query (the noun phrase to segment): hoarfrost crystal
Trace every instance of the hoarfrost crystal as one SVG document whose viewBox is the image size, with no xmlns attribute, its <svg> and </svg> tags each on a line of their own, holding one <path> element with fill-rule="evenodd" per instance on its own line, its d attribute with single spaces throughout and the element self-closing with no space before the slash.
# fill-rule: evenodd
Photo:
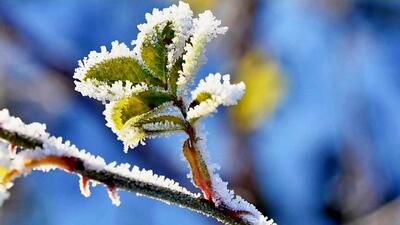
<svg viewBox="0 0 400 225">
<path fill-rule="evenodd" d="M 9 183 L 5 185 L 0 185 L 0 206 L 2 206 L 5 200 L 6 201 L 10 196 L 10 194 L 8 190 L 12 187 L 12 183 Z"/>
<path fill-rule="evenodd" d="M 86 197 L 90 197 L 91 193 L 89 185 L 90 181 L 88 178 L 81 175 L 79 175 L 80 180 L 79 183 L 80 190 L 83 196 Z"/>
<path fill-rule="evenodd" d="M 0 175 L 1 175 L 0 179 L 2 182 L 4 174 L 8 171 L 12 164 L 12 160 L 9 149 L 7 144 L 1 141 L 0 142 Z M 14 185 L 10 182 L 3 182 L 1 183 L 0 184 L 0 206 L 2 205 L 4 201 L 8 199 L 10 195 L 8 190 Z"/>
<path fill-rule="evenodd" d="M 141 83 L 134 85 L 129 81 L 117 81 L 112 84 L 107 84 L 107 83 L 94 80 L 84 80 L 79 82 L 75 82 L 76 86 L 76 90 L 80 92 L 83 96 L 87 96 L 98 100 L 104 103 L 107 101 L 114 101 L 124 97 L 126 97 L 149 89 L 147 84 Z"/>
<path fill-rule="evenodd" d="M 189 109 L 188 114 L 188 119 L 192 119 L 202 117 L 216 111 L 219 105 L 229 106 L 234 105 L 243 97 L 245 89 L 245 85 L 243 82 L 236 84 L 230 84 L 230 75 L 225 75 L 221 76 L 218 72 L 217 74 L 211 74 L 204 79 L 206 80 L 201 80 L 198 86 L 192 93 L 192 100 L 195 100 L 198 96 L 202 94 L 206 94 L 210 95 L 210 98 L 203 101 L 199 104 L 194 107 Z"/>
<path fill-rule="evenodd" d="M 260 211 L 257 210 L 255 206 L 251 204 L 239 196 L 235 195 L 234 191 L 228 189 L 228 183 L 223 181 L 217 171 L 220 167 L 216 164 L 212 163 L 209 157 L 209 153 L 206 148 L 206 140 L 207 138 L 204 132 L 200 131 L 203 129 L 201 126 L 197 126 L 199 140 L 197 143 L 197 147 L 203 156 L 206 164 L 208 165 L 209 174 L 210 174 L 213 193 L 212 197 L 213 202 L 218 206 L 222 205 L 229 208 L 231 210 L 238 212 L 249 212 L 242 215 L 241 214 L 241 218 L 254 225 L 277 225 L 272 219 L 268 220 L 268 218 L 262 215 Z"/>
<path fill-rule="evenodd" d="M 184 91 L 186 84 L 191 81 L 197 68 L 201 64 L 204 59 L 205 45 L 220 34 L 224 34 L 229 29 L 226 27 L 220 27 L 221 21 L 216 19 L 212 13 L 212 12 L 208 10 L 201 14 L 200 14 L 198 18 L 194 19 L 194 27 L 192 36 L 189 42 L 185 46 L 185 50 L 186 52 L 183 57 L 184 62 L 182 66 L 183 67 L 177 82 L 180 94 Z"/>
<path fill-rule="evenodd" d="M 157 9 L 153 9 L 152 14 L 146 13 L 145 17 L 146 19 L 146 23 L 138 25 L 139 32 L 136 40 L 131 43 L 135 45 L 134 50 L 135 53 L 140 56 L 143 43 L 148 37 L 153 38 L 156 36 L 156 32 L 154 28 L 157 26 L 160 31 L 165 27 L 168 22 L 171 22 L 173 27 L 174 33 L 174 37 L 171 44 L 167 46 L 168 50 L 168 68 L 170 68 L 177 58 L 179 58 L 183 53 L 185 44 L 191 34 L 192 29 L 193 25 L 193 18 L 192 20 L 193 13 L 188 4 L 180 1 L 178 5 L 173 5 L 169 7 L 162 10 Z"/>
<path fill-rule="evenodd" d="M 120 130 L 116 125 L 113 119 L 113 112 L 116 102 L 112 102 L 106 105 L 103 113 L 107 122 L 106 125 L 117 135 L 118 139 L 122 141 L 124 145 L 124 152 L 126 153 L 130 148 L 132 149 L 136 147 L 140 144 L 145 145 L 145 138 L 154 138 L 162 135 L 166 135 L 168 132 L 172 132 L 178 130 L 182 128 L 181 126 L 172 122 L 163 122 L 145 123 L 140 126 L 136 126 L 135 123 L 141 120 L 143 116 L 147 116 L 149 118 L 165 115 L 172 115 L 170 114 L 166 114 L 164 111 L 168 109 L 172 106 L 172 102 L 167 102 L 155 108 L 151 111 L 142 115 L 139 115 L 134 118 L 131 118 Z M 158 133 L 160 134 L 153 133 L 150 131 L 163 131 L 166 133 Z"/>
<path fill-rule="evenodd" d="M 182 126 L 177 124 L 173 122 L 167 121 L 168 122 L 163 122 L 147 123 L 143 125 L 143 128 L 148 131 L 171 131 L 178 130 L 183 128 Z"/>
</svg>

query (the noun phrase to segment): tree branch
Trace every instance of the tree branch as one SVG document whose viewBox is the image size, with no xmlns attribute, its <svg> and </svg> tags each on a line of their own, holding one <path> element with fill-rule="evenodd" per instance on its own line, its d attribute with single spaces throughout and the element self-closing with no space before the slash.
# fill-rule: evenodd
<svg viewBox="0 0 400 225">
<path fill-rule="evenodd" d="M 154 184 L 132 179 L 107 170 L 95 170 L 86 168 L 84 159 L 74 158 L 74 169 L 70 172 L 75 173 L 101 183 L 105 185 L 131 192 L 137 193 L 155 199 L 166 202 L 175 204 L 181 207 L 184 207 L 214 218 L 224 224 L 229 225 L 248 225 L 248 224 L 236 216 L 229 210 L 217 208 L 212 202 L 200 197 L 194 197 L 188 194 L 184 193 L 162 186 L 158 186 Z M 0 127 L 0 138 L 7 141 L 12 145 L 25 149 L 43 148 L 43 141 L 12 131 L 10 131 Z"/>
</svg>

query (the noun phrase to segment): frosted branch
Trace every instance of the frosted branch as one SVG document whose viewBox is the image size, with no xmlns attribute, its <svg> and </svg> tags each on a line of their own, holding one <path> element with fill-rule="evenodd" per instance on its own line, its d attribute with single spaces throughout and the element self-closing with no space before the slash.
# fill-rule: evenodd
<svg viewBox="0 0 400 225">
<path fill-rule="evenodd" d="M 142 170 L 135 166 L 131 170 L 129 164 L 123 164 L 117 165 L 115 163 L 106 164 L 102 158 L 91 155 L 83 150 L 79 150 L 68 142 L 62 143 L 61 138 L 50 137 L 45 131 L 45 126 L 37 123 L 31 124 L 23 124 L 21 120 L 14 117 L 10 117 L 7 110 L 0 110 L 0 148 L 4 150 L 5 144 L 23 149 L 19 152 L 13 155 L 13 160 L 18 159 L 7 169 L 10 171 L 7 176 L 3 177 L 3 185 L 0 185 L 0 193 L 3 198 L 7 198 L 9 194 L 6 190 L 13 185 L 11 181 L 19 175 L 29 173 L 31 169 L 40 169 L 44 171 L 51 169 L 60 169 L 81 176 L 81 189 L 86 198 L 91 192 L 87 189 L 89 181 L 103 184 L 107 187 L 114 202 L 118 205 L 118 196 L 115 191 L 119 189 L 132 192 L 165 202 L 175 204 L 181 207 L 190 209 L 199 213 L 212 217 L 225 224 L 232 225 L 244 225 L 249 223 L 243 221 L 228 209 L 215 206 L 214 203 L 188 191 L 175 182 L 167 178 L 153 174 L 152 171 Z M 0 154 L 2 160 L 4 156 Z"/>
</svg>

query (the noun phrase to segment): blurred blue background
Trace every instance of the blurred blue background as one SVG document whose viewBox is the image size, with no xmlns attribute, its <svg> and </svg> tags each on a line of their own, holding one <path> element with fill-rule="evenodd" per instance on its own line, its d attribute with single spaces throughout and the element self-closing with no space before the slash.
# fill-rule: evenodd
<svg viewBox="0 0 400 225">
<path fill-rule="evenodd" d="M 400 63 L 400 2 L 387 0 L 301 0 L 295 1 L 263 0 L 189 0 L 195 10 L 200 12 L 206 8 L 212 9 L 221 21 L 230 27 L 229 32 L 208 48 L 208 63 L 199 70 L 198 80 L 211 72 L 231 73 L 236 79 L 246 81 L 248 92 L 242 104 L 233 109 L 221 109 L 220 113 L 203 121 L 208 133 L 208 148 L 214 161 L 222 165 L 221 176 L 230 183 L 230 187 L 256 205 L 265 214 L 272 217 L 281 225 L 323 225 L 400 224 Z M 162 8 L 171 5 L 170 1 L 144 1 L 56 0 L 25 1 L 1 0 L 0 5 L 0 108 L 7 107 L 14 114 L 29 122 L 38 121 L 46 123 L 51 134 L 65 137 L 80 147 L 102 156 L 108 161 L 129 162 L 172 178 L 194 191 L 186 176 L 188 169 L 180 153 L 183 135 L 148 141 L 147 145 L 123 154 L 121 144 L 106 126 L 102 114 L 103 106 L 96 101 L 81 96 L 75 91 L 72 77 L 77 61 L 102 45 L 110 46 L 111 41 L 118 40 L 129 44 L 137 35 L 137 25 L 144 22 L 144 15 L 155 7 Z M 62 172 L 36 173 L 17 181 L 10 199 L 0 211 L 0 224 L 5 225 L 72 225 L 76 224 L 119 225 L 149 224 L 153 225 L 186 224 L 192 225 L 217 224 L 215 221 L 184 209 L 127 193 L 121 193 L 122 204 L 119 208 L 112 205 L 103 187 L 92 188 L 92 196 L 87 199 L 80 194 L 77 177 Z"/>
</svg>

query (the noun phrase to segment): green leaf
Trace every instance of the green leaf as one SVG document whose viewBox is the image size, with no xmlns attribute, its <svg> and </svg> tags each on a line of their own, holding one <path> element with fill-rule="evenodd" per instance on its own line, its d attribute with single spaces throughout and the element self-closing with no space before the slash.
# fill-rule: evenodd
<svg viewBox="0 0 400 225">
<path fill-rule="evenodd" d="M 177 83 L 179 76 L 179 71 L 183 70 L 182 69 L 182 66 L 184 61 L 182 57 L 178 58 L 174 65 L 171 67 L 169 77 L 169 82 L 168 80 L 170 90 L 175 94 L 177 90 Z"/>
<path fill-rule="evenodd" d="M 150 71 L 143 66 L 135 59 L 131 57 L 125 56 L 127 57 L 119 57 L 106 60 L 99 63 L 90 68 L 85 75 L 84 80 L 92 79 L 110 84 L 117 81 L 129 81 L 135 84 L 143 82 L 149 84 L 157 86 L 163 86 L 161 81 L 157 78 L 152 75 Z"/>
<path fill-rule="evenodd" d="M 158 30 L 158 26 L 155 26 L 156 34 L 155 40 L 150 36 L 144 41 L 141 47 L 141 56 L 146 65 L 148 66 L 158 79 L 160 79 L 166 86 L 167 82 L 167 73 L 168 53 L 167 46 L 171 43 L 174 36 L 174 31 L 172 27 L 172 22 L 167 22 L 167 23 L 162 31 Z"/>
<path fill-rule="evenodd" d="M 112 112 L 112 119 L 117 129 L 122 129 L 127 122 L 134 123 L 140 121 L 140 117 L 150 112 L 164 103 L 174 100 L 170 94 L 157 90 L 147 90 L 128 97 L 123 98 L 117 101 L 113 107 Z"/>
<path fill-rule="evenodd" d="M 138 98 L 140 98 L 142 102 L 148 106 L 152 109 L 153 109 L 164 103 L 169 101 L 173 101 L 174 97 L 170 94 L 166 92 L 158 90 L 154 90 L 150 89 L 139 93 L 137 94 Z"/>
</svg>

